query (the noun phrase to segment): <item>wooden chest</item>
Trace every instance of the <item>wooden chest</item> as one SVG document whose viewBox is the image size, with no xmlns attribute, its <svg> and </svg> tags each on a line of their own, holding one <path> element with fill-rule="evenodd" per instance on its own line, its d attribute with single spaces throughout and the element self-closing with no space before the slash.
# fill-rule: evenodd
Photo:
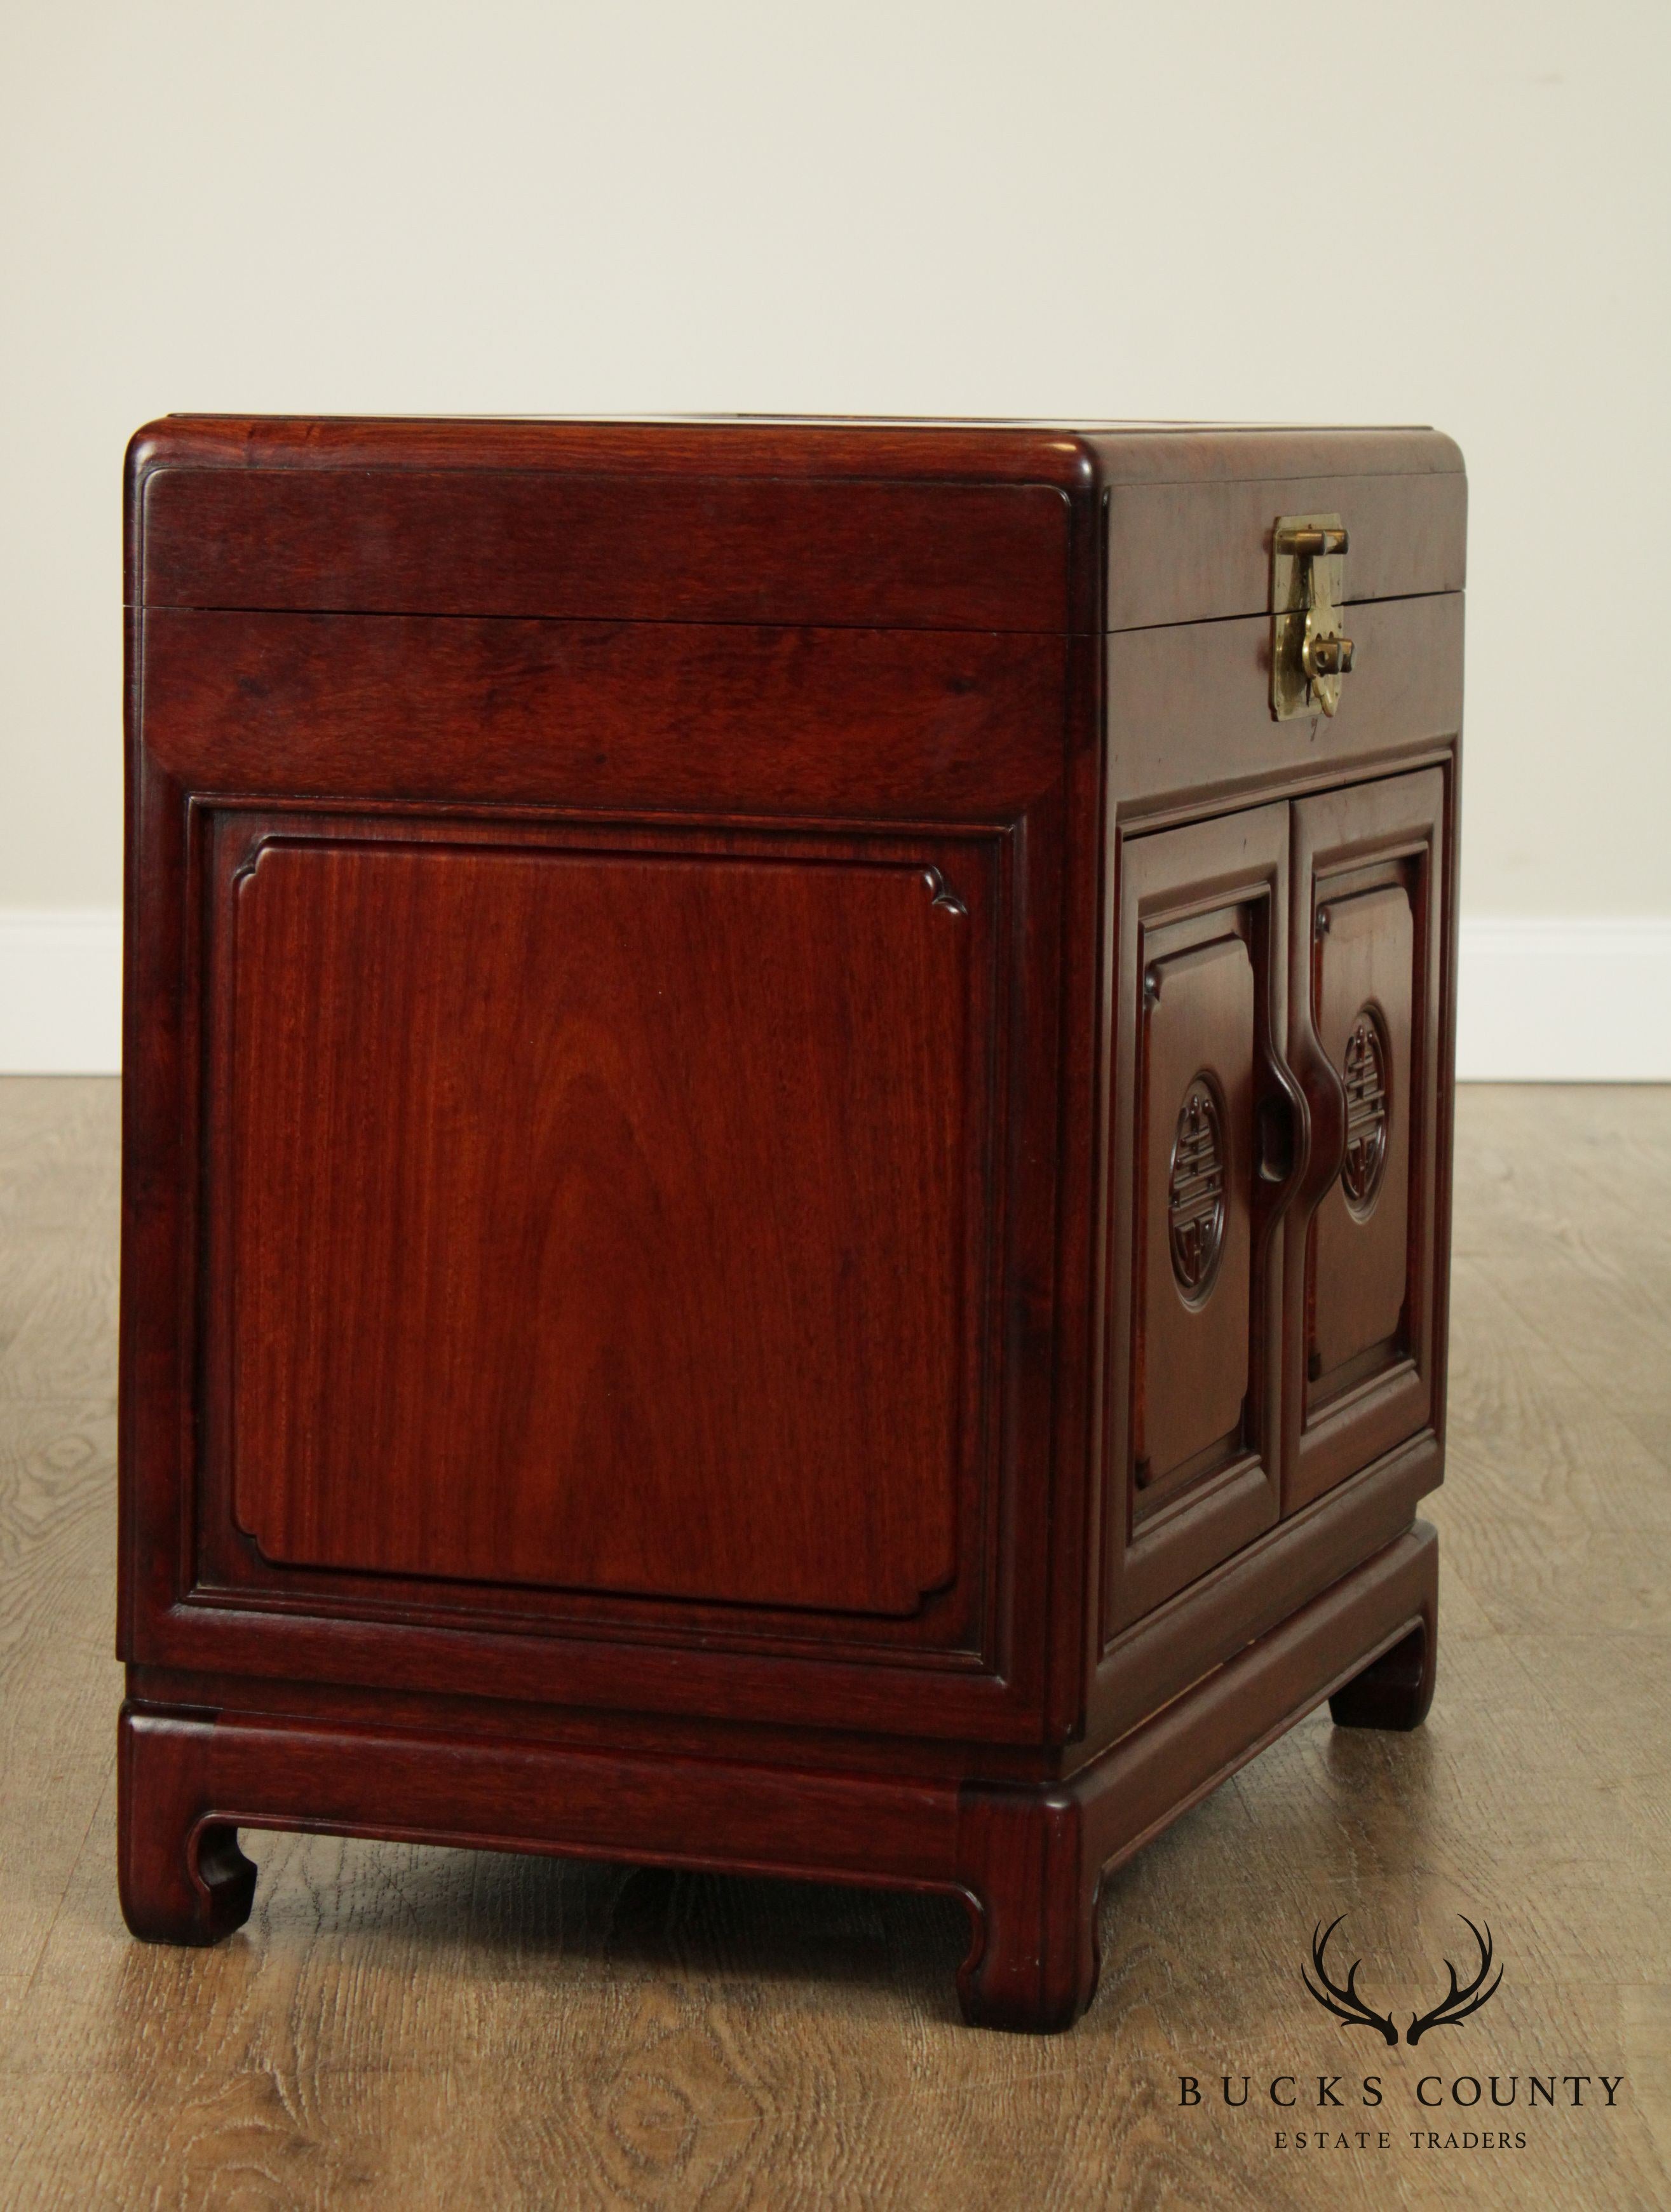
<svg viewBox="0 0 1671 2212">
<path fill-rule="evenodd" d="M 975 1936 L 958 1985 L 969 2019 L 1010 2027 L 1065 2027 L 1092 1995 L 1101 1876 L 1326 1695 L 1344 1723 L 1413 1726 L 1432 1692 L 1436 1545 L 1414 1507 L 1442 1475 L 1465 486 L 1456 448 L 1432 432 L 695 421 L 641 424 L 168 418 L 137 435 L 128 469 L 129 788 L 121 1420 L 121 1882 L 137 1935 L 209 1942 L 244 1920 L 255 1880 L 236 1828 L 294 1827 L 945 1889 L 968 1899 Z"/>
</svg>

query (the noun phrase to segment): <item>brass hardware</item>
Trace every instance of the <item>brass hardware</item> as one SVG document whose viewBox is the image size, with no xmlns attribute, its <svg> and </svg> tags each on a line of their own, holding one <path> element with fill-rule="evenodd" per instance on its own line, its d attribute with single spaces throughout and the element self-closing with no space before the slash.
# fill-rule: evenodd
<svg viewBox="0 0 1671 2212">
<path fill-rule="evenodd" d="M 1272 539 L 1271 706 L 1273 718 L 1282 720 L 1319 713 L 1332 717 L 1340 704 L 1340 679 L 1353 668 L 1353 642 L 1340 634 L 1340 606 L 1348 535 L 1337 514 L 1278 517 Z"/>
<path fill-rule="evenodd" d="M 1292 519 L 1280 519 L 1276 527 L 1283 540 L 1279 550 L 1290 555 L 1309 559 L 1343 556 L 1348 550 L 1348 534 L 1342 526 L 1302 526 Z"/>
<path fill-rule="evenodd" d="M 1315 684 L 1320 677 L 1348 673 L 1352 667 L 1353 650 L 1352 641 L 1336 635 L 1319 635 L 1309 626 L 1302 653 L 1302 661 L 1308 676 Z"/>
</svg>

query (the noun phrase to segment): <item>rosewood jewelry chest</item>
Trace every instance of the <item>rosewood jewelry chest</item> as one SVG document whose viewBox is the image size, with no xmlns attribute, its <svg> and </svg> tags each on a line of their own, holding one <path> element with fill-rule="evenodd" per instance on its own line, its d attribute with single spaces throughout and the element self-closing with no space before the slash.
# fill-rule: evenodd
<svg viewBox="0 0 1671 2212">
<path fill-rule="evenodd" d="M 1091 1998 L 1102 1876 L 1326 1696 L 1340 1724 L 1412 1728 L 1433 1689 L 1437 1541 L 1414 1510 L 1443 1468 L 1465 482 L 1455 447 L 1431 431 L 698 421 L 646 424 L 170 418 L 134 440 L 128 471 L 129 781 L 121 1407 L 120 1887 L 130 1928 L 152 1940 L 212 1942 L 246 1917 L 256 1878 L 236 1829 L 287 1827 L 940 1889 L 969 1901 L 966 2015 L 1000 2027 L 1064 2027 Z"/>
</svg>

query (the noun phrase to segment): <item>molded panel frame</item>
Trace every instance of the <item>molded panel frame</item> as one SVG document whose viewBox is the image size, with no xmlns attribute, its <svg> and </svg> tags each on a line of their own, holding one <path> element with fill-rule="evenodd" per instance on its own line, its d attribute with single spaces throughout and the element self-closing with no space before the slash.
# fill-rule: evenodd
<svg viewBox="0 0 1671 2212">
<path fill-rule="evenodd" d="M 287 1610 L 387 1619 L 641 1632 L 647 1625 L 708 1643 L 941 1654 L 951 1663 L 992 1665 L 997 1488 L 995 1161 L 1002 1155 L 1006 978 L 999 952 L 1006 933 L 1009 856 L 1004 838 L 954 832 L 930 837 L 853 836 L 483 820 L 398 811 L 374 816 L 221 804 L 199 809 L 197 855 L 206 905 L 208 1126 L 202 1436 L 192 1596 L 262 1597 Z M 950 902 L 970 929 L 966 1066 L 944 1073 L 969 1118 L 962 1285 L 960 1454 L 953 1573 L 926 1588 L 914 1607 L 843 1608 L 617 1590 L 528 1576 L 514 1580 L 270 1557 L 251 1528 L 235 1454 L 240 1236 L 234 1159 L 241 1086 L 263 1080 L 262 1069 L 241 1065 L 233 1014 L 240 988 L 238 895 L 268 854 L 452 854 L 637 863 L 694 861 L 721 870 L 734 861 L 828 872 L 855 867 L 916 878 L 925 915 Z"/>
<path fill-rule="evenodd" d="M 1444 978 L 1450 935 L 1446 772 L 1433 768 L 1320 794 L 1294 802 L 1289 1052 L 1310 1101 L 1318 1163 L 1328 1171 L 1300 1195 L 1291 1219 L 1291 1263 L 1284 1316 L 1283 1510 L 1294 1512 L 1370 1460 L 1435 1423 L 1440 1280 L 1442 1119 L 1449 1111 L 1451 1015 Z M 1409 1107 L 1407 1295 L 1397 1355 L 1376 1359 L 1361 1379 L 1322 1378 L 1322 1396 L 1309 1372 L 1310 1278 L 1316 1211 L 1334 1187 L 1346 1142 L 1344 1083 L 1318 1036 L 1315 1018 L 1316 917 L 1328 902 L 1399 884 L 1408 895 L 1413 939 L 1411 989 L 1413 1066 L 1398 1073 Z"/>
</svg>

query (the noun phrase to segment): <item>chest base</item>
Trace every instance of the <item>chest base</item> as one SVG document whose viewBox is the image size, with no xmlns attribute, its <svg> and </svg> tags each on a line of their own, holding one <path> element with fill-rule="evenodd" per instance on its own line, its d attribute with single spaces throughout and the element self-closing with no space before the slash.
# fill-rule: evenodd
<svg viewBox="0 0 1671 2212">
<path fill-rule="evenodd" d="M 511 1732 L 455 1734 L 245 1711 L 216 1712 L 130 1698 L 120 1718 L 119 1867 L 123 1912 L 133 1934 L 151 1942 L 210 1945 L 243 1924 L 252 1905 L 257 1869 L 238 1846 L 239 1829 L 287 1829 L 952 1893 L 968 1904 L 973 1942 L 957 1977 L 961 2008 L 969 2023 L 1034 2033 L 1066 2029 L 1092 2001 L 1098 1972 L 1097 1901 L 1103 1876 L 1328 1697 L 1337 1724 L 1410 1729 L 1423 1719 L 1433 1695 L 1438 1540 L 1420 1521 L 1067 1778 L 1039 1783 L 959 1774 L 954 1759 L 922 1771 L 820 1765 L 813 1738 L 777 1761 L 650 1752 L 629 1738 L 582 1746 Z"/>
</svg>

